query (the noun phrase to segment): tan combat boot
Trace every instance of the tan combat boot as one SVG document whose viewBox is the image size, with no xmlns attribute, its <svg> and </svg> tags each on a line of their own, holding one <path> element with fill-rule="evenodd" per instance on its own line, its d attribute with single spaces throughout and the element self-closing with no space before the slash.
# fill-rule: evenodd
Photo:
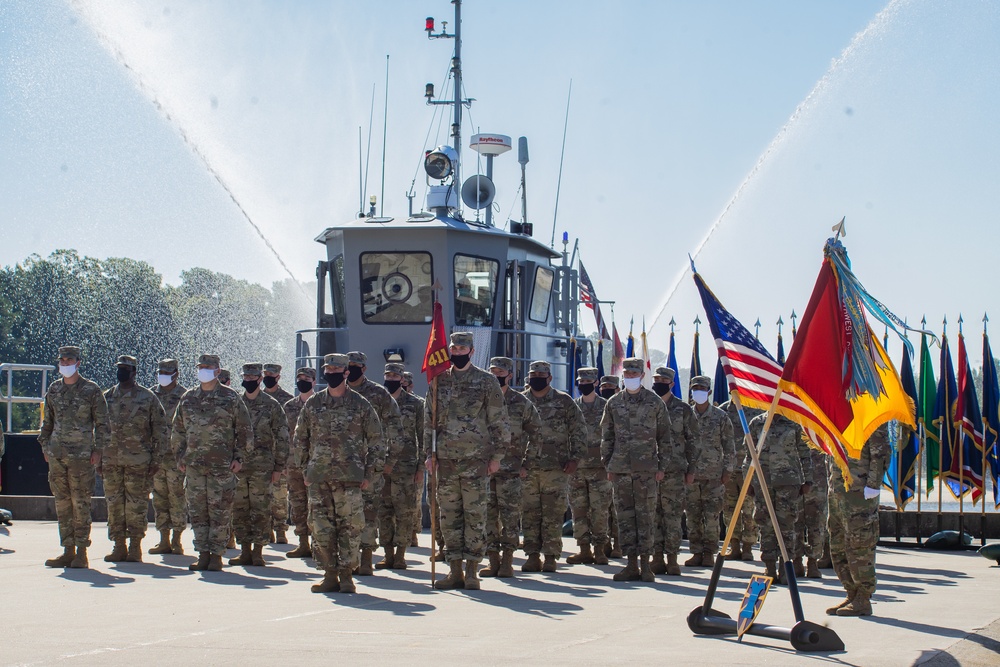
<svg viewBox="0 0 1000 667">
<path fill-rule="evenodd" d="M 818 566 L 818 561 L 813 558 L 808 558 L 806 566 L 805 577 L 813 579 L 821 579 L 822 575 Z"/>
<path fill-rule="evenodd" d="M 104 557 L 104 562 L 122 562 L 126 561 L 128 551 L 125 538 L 115 539 L 113 551 Z"/>
<path fill-rule="evenodd" d="M 774 584 L 777 585 L 779 582 L 779 578 L 777 570 L 777 564 L 776 560 L 772 559 L 768 559 L 763 561 L 765 568 L 765 575 L 772 578 Z"/>
<path fill-rule="evenodd" d="M 700 553 L 697 554 L 695 554 L 683 564 L 687 567 L 699 567 L 703 565 L 704 556 Z"/>
<path fill-rule="evenodd" d="M 242 565 L 244 566 L 252 564 L 253 560 L 252 553 L 252 548 L 250 543 L 241 543 L 241 553 L 240 555 L 229 560 L 229 564 L 235 566 Z"/>
<path fill-rule="evenodd" d="M 352 568 L 346 567 L 341 569 L 340 574 L 340 581 L 339 592 L 344 593 L 352 594 L 357 592 L 357 588 L 353 581 L 352 574 Z"/>
<path fill-rule="evenodd" d="M 730 553 L 725 556 L 725 560 L 730 561 L 737 561 L 742 559 L 742 551 L 740 543 L 732 545 Z"/>
<path fill-rule="evenodd" d="M 270 544 L 274 544 L 276 540 L 275 531 L 272 527 L 268 539 Z"/>
<path fill-rule="evenodd" d="M 392 569 L 394 565 L 395 554 L 393 546 L 386 546 L 384 549 L 384 556 L 379 562 L 374 565 L 375 569 Z"/>
<path fill-rule="evenodd" d="M 489 565 L 481 570 L 478 574 L 482 577 L 494 577 L 498 576 L 501 561 L 499 552 L 492 550 L 487 551 L 487 556 L 489 561 Z"/>
<path fill-rule="evenodd" d="M 418 547 L 419 545 L 418 534 L 416 530 L 414 530 L 411 536 L 410 545 L 412 547 Z"/>
<path fill-rule="evenodd" d="M 829 542 L 828 539 L 824 546 L 824 550 L 823 555 L 819 560 L 818 565 L 820 569 L 832 569 L 832 560 Z"/>
<path fill-rule="evenodd" d="M 266 566 L 266 562 L 264 559 L 262 552 L 263 545 L 256 542 L 253 546 L 251 554 L 251 565 L 256 566 Z"/>
<path fill-rule="evenodd" d="M 480 590 L 480 580 L 477 574 L 479 563 L 479 559 L 469 559 L 466 562 L 464 586 L 465 590 Z"/>
<path fill-rule="evenodd" d="M 650 564 L 650 568 L 653 574 L 665 574 L 667 566 L 664 560 L 664 554 L 662 550 L 657 549 L 654 553 Z"/>
<path fill-rule="evenodd" d="M 443 579 L 434 582 L 434 588 L 441 590 L 448 590 L 460 588 L 464 588 L 465 583 L 465 579 L 462 568 L 463 562 L 458 559 L 449 562 L 450 568 L 450 573 Z"/>
<path fill-rule="evenodd" d="M 237 548 L 237 545 L 234 532 L 231 531 L 229 537 L 226 547 L 228 549 L 233 549 Z"/>
<path fill-rule="evenodd" d="M 540 572 L 542 569 L 542 565 L 540 557 L 538 553 L 533 553 L 528 555 L 526 562 L 522 565 L 521 570 L 523 572 Z"/>
<path fill-rule="evenodd" d="M 174 530 L 172 539 L 169 546 L 169 553 L 176 555 L 184 555 L 184 548 L 181 540 L 182 530 Z"/>
<path fill-rule="evenodd" d="M 200 552 L 198 560 L 190 565 L 188 569 L 194 571 L 202 571 L 207 569 L 210 559 L 210 554 L 207 552 Z"/>
<path fill-rule="evenodd" d="M 744 544 L 742 548 L 742 560 L 745 562 L 753 562 L 754 558 L 752 551 L 753 544 Z"/>
<path fill-rule="evenodd" d="M 356 570 L 356 573 L 360 576 L 369 576 L 373 575 L 374 571 L 372 564 L 372 549 L 366 547 L 361 550 L 360 564 Z"/>
<path fill-rule="evenodd" d="M 667 561 L 665 573 L 672 576 L 681 576 L 681 571 L 680 567 L 677 561 L 677 554 L 667 554 Z"/>
<path fill-rule="evenodd" d="M 542 567 L 542 572 L 557 572 L 557 557 L 552 555 L 546 555 L 543 562 Z"/>
<path fill-rule="evenodd" d="M 210 554 L 208 563 L 205 569 L 208 571 L 222 571 L 223 567 L 223 563 L 221 555 Z"/>
<path fill-rule="evenodd" d="M 617 538 L 614 538 L 613 545 L 611 551 L 609 554 L 609 558 L 614 558 L 619 559 L 623 557 L 623 553 L 621 549 L 620 544 Z"/>
<path fill-rule="evenodd" d="M 597 542 L 594 546 L 594 564 L 599 565 L 609 565 L 608 553 L 610 550 L 607 543 Z"/>
<path fill-rule="evenodd" d="M 629 555 L 628 558 L 627 565 L 612 577 L 614 581 L 633 581 L 641 579 L 641 573 L 638 564 L 638 560 L 636 555 Z"/>
<path fill-rule="evenodd" d="M 78 547 L 75 556 L 69 565 L 69 568 L 80 569 L 89 569 L 89 562 L 87 554 L 87 547 Z"/>
<path fill-rule="evenodd" d="M 129 543 L 129 545 L 126 558 L 127 562 L 142 562 L 141 538 L 132 538 Z"/>
<path fill-rule="evenodd" d="M 715 557 L 713 553 L 707 552 L 703 554 L 702 565 L 704 567 L 712 568 L 715 564 Z"/>
<path fill-rule="evenodd" d="M 307 558 L 312 556 L 312 553 L 309 542 L 309 536 L 306 534 L 299 536 L 299 546 L 285 555 L 290 558 Z"/>
<path fill-rule="evenodd" d="M 311 591 L 314 593 L 319 593 L 338 592 L 340 589 L 340 585 L 338 576 L 338 572 L 336 568 L 325 569 L 323 579 L 319 584 L 311 585 Z"/>
<path fill-rule="evenodd" d="M 853 617 L 862 616 L 871 616 L 873 612 L 870 600 L 870 595 L 859 590 L 850 603 L 842 607 L 835 612 L 837 616 Z"/>
<path fill-rule="evenodd" d="M 643 582 L 650 583 L 655 582 L 655 577 L 653 572 L 651 569 L 648 555 L 640 555 L 639 559 L 640 573 L 640 577 Z"/>
<path fill-rule="evenodd" d="M 802 557 L 800 556 L 793 559 L 793 570 L 796 578 L 801 578 L 805 576 L 805 568 L 802 561 Z"/>
<path fill-rule="evenodd" d="M 55 568 L 65 568 L 70 566 L 70 563 L 75 559 L 75 546 L 66 546 L 64 550 L 63 554 L 57 557 L 45 560 L 45 566 Z"/>
<path fill-rule="evenodd" d="M 846 593 L 846 597 L 838 604 L 826 609 L 825 613 L 832 616 L 836 615 L 839 610 L 849 605 L 857 594 L 856 590 L 847 589 Z"/>
<path fill-rule="evenodd" d="M 160 541 L 153 547 L 149 549 L 149 554 L 155 555 L 164 554 L 168 554 L 172 552 L 169 529 L 167 530 L 160 530 Z"/>
<path fill-rule="evenodd" d="M 589 542 L 578 542 L 580 549 L 579 554 L 571 555 L 566 559 L 566 563 L 571 565 L 580 564 L 593 564 L 595 559 Z"/>
<path fill-rule="evenodd" d="M 406 555 L 406 546 L 396 547 L 393 563 L 391 567 L 396 570 L 407 570 L 407 565 L 405 557 Z"/>
<path fill-rule="evenodd" d="M 512 562 L 513 558 L 513 549 L 505 549 L 502 554 L 500 564 L 496 576 L 502 578 L 509 578 L 514 577 L 513 564 Z"/>
<path fill-rule="evenodd" d="M 286 529 L 284 525 L 275 528 L 276 541 L 277 544 L 287 544 L 288 542 L 286 535 Z"/>
<path fill-rule="evenodd" d="M 446 562 L 445 551 L 444 546 L 439 543 L 437 547 L 435 556 L 433 560 L 436 562 Z"/>
</svg>

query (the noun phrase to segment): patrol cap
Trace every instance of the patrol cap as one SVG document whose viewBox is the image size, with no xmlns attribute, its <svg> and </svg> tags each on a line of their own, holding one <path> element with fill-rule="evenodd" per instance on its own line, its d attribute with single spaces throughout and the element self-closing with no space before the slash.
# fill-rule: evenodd
<svg viewBox="0 0 1000 667">
<path fill-rule="evenodd" d="M 402 374 L 404 383 L 409 384 L 413 384 L 413 373 L 405 370 Z"/>
<path fill-rule="evenodd" d="M 120 355 L 117 359 L 116 366 L 128 366 L 133 368 L 137 368 L 137 360 L 134 356 L 126 355 Z"/>
<path fill-rule="evenodd" d="M 268 363 L 263 365 L 263 372 L 268 372 L 278 374 L 280 374 L 282 367 L 280 364 Z"/>
<path fill-rule="evenodd" d="M 231 377 L 231 372 L 227 369 L 220 369 L 217 379 L 221 382 L 226 383 L 224 382 L 230 381 Z"/>
<path fill-rule="evenodd" d="M 405 368 L 404 364 L 396 362 L 385 363 L 385 373 L 393 373 L 401 375 L 405 372 Z"/>
<path fill-rule="evenodd" d="M 210 366 L 217 368 L 221 368 L 221 363 L 219 355 L 211 354 L 201 354 L 198 359 L 198 365 Z"/>
<path fill-rule="evenodd" d="M 365 353 L 358 351 L 351 351 L 346 355 L 348 359 L 348 363 L 351 363 L 359 365 L 366 365 L 367 357 Z"/>
<path fill-rule="evenodd" d="M 656 368 L 654 376 L 663 377 L 669 381 L 673 381 L 675 377 L 675 373 L 674 369 L 667 367 L 661 366 Z"/>
<path fill-rule="evenodd" d="M 710 377 L 703 375 L 691 377 L 690 383 L 690 387 L 703 387 L 706 389 L 711 389 L 711 385 L 712 381 Z"/>
<path fill-rule="evenodd" d="M 73 358 L 77 360 L 81 360 L 81 348 L 78 346 L 62 346 L 58 348 L 58 358 Z"/>
<path fill-rule="evenodd" d="M 262 363 L 252 362 L 243 364 L 242 369 L 242 375 L 258 376 L 262 376 Z"/>
<path fill-rule="evenodd" d="M 618 376 L 610 375 L 601 376 L 600 383 L 602 386 L 608 384 L 613 385 L 617 388 L 620 387 L 620 382 Z"/>
<path fill-rule="evenodd" d="M 598 379 L 598 369 L 594 367 L 580 367 L 577 372 L 577 381 L 583 383 L 595 383 Z"/>
<path fill-rule="evenodd" d="M 543 373 L 551 375 L 551 365 L 548 361 L 541 360 L 532 361 L 529 367 L 529 372 L 538 373 Z"/>
<path fill-rule="evenodd" d="M 178 372 L 179 365 L 178 364 L 178 360 L 170 358 L 166 358 L 159 361 L 158 366 L 158 371 L 162 373 L 173 373 Z"/>
<path fill-rule="evenodd" d="M 513 374 L 514 369 L 514 364 L 512 358 L 498 356 L 496 357 L 492 357 L 489 362 L 489 368 L 499 368 Z"/>
<path fill-rule="evenodd" d="M 472 333 L 468 332 L 453 332 L 450 336 L 450 341 L 451 345 L 460 346 L 472 347 L 474 343 L 474 338 Z"/>
<path fill-rule="evenodd" d="M 332 353 L 324 356 L 324 366 L 345 367 L 348 365 L 349 361 L 348 355 L 344 354 Z"/>
<path fill-rule="evenodd" d="M 643 372 L 645 367 L 644 359 L 636 357 L 631 357 L 626 359 L 622 362 L 623 370 L 626 371 L 634 371 Z"/>
<path fill-rule="evenodd" d="M 311 367 L 302 367 L 297 369 L 296 376 L 301 375 L 305 375 L 309 377 L 314 380 L 316 379 L 316 370 Z"/>
</svg>

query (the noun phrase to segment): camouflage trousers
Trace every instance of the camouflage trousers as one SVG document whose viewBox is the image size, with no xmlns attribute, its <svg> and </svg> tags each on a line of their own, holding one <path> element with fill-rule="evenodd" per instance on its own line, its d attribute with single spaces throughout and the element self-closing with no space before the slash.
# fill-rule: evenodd
<svg viewBox="0 0 1000 667">
<path fill-rule="evenodd" d="M 379 543 L 383 548 L 408 547 L 414 528 L 413 520 L 414 516 L 413 507 L 415 491 L 414 473 L 407 472 L 397 473 L 395 471 L 385 478 L 378 508 L 379 534 Z"/>
<path fill-rule="evenodd" d="M 275 530 L 279 528 L 283 529 L 287 526 L 289 515 L 288 505 L 289 501 L 289 494 L 288 475 L 283 473 L 278 482 L 272 485 L 271 493 L 272 493 L 270 510 L 271 514 L 272 526 Z"/>
<path fill-rule="evenodd" d="M 744 548 L 749 548 L 758 542 L 757 526 L 754 520 L 754 505 L 753 498 L 749 496 L 745 499 L 738 516 L 733 535 L 733 545 L 741 544 Z M 732 474 L 725 486 L 725 492 L 723 514 L 727 529 L 732 520 L 736 502 L 745 479 L 742 471 L 738 470 Z"/>
<path fill-rule="evenodd" d="M 578 469 L 571 477 L 569 484 L 569 500 L 572 511 L 574 537 L 579 544 L 604 544 L 609 541 L 608 508 L 612 495 L 612 484 L 607 478 L 607 471 L 603 468 Z"/>
<path fill-rule="evenodd" d="M 172 457 L 166 457 L 153 478 L 152 493 L 156 529 L 160 531 L 171 530 L 182 531 L 187 525 L 187 512 L 184 487 L 184 475 L 177 467 Z"/>
<path fill-rule="evenodd" d="M 658 486 L 656 510 L 656 529 L 654 539 L 654 551 L 660 551 L 669 555 L 677 555 L 680 551 L 683 536 L 682 519 L 685 505 L 686 493 L 682 472 L 668 472 Z"/>
<path fill-rule="evenodd" d="M 723 508 L 724 488 L 719 477 L 703 478 L 696 477 L 692 483 L 686 487 L 686 510 L 690 552 L 694 554 L 716 554 L 719 549 L 719 516 Z"/>
<path fill-rule="evenodd" d="M 219 555 L 224 554 L 232 522 L 232 512 L 237 479 L 228 466 L 196 469 L 188 466 L 185 473 L 185 491 L 194 539 L 194 547 L 196 551 Z"/>
<path fill-rule="evenodd" d="M 271 504 L 273 496 L 271 477 L 271 471 L 253 470 L 242 469 L 238 475 L 232 510 L 232 526 L 237 541 L 241 544 L 268 544 L 271 530 Z"/>
<path fill-rule="evenodd" d="M 308 492 L 304 482 L 303 471 L 289 466 L 287 473 L 287 483 L 291 522 L 294 526 L 295 536 L 309 535 L 308 520 Z"/>
<path fill-rule="evenodd" d="M 49 468 L 48 481 L 54 497 L 61 545 L 65 547 L 90 547 L 91 515 L 91 505 L 96 476 L 95 468 L 88 459 L 74 459 L 50 457 L 48 463 Z"/>
<path fill-rule="evenodd" d="M 384 477 L 380 474 L 376 474 L 368 490 L 362 491 L 364 526 L 360 536 L 360 547 L 374 550 L 378 545 L 377 537 L 378 529 L 378 508 L 384 483 Z"/>
<path fill-rule="evenodd" d="M 425 490 L 427 483 L 428 476 L 425 471 L 419 482 L 415 484 L 415 497 L 414 520 L 413 524 L 414 528 L 417 533 L 422 532 L 423 526 L 423 502 Z"/>
<path fill-rule="evenodd" d="M 140 540 L 144 537 L 148 525 L 147 514 L 149 497 L 152 479 L 149 473 L 149 465 L 128 466 L 103 464 L 102 469 L 108 515 L 108 536 L 113 542 L 127 538 Z"/>
<path fill-rule="evenodd" d="M 840 581 L 850 596 L 859 591 L 870 596 L 874 593 L 876 586 L 875 554 L 879 531 L 878 514 L 879 498 L 864 499 L 862 490 L 846 491 L 841 487 L 829 492 L 829 528 L 832 563 Z"/>
<path fill-rule="evenodd" d="M 489 480 L 489 495 L 486 516 L 486 542 L 490 550 L 501 551 L 505 549 L 514 550 L 519 545 L 522 494 L 522 480 L 518 474 L 506 474 L 496 473 Z"/>
<path fill-rule="evenodd" d="M 826 541 L 828 537 L 828 493 L 826 488 L 814 486 L 809 493 L 802 497 L 802 519 L 798 525 L 796 557 L 804 556 L 817 560 L 822 558 Z"/>
<path fill-rule="evenodd" d="M 353 568 L 359 565 L 360 536 L 365 524 L 364 513 L 364 501 L 359 486 L 332 482 L 314 482 L 308 486 L 309 508 L 309 527 L 312 537 L 312 550 L 316 568 L 323 570 L 338 568 Z"/>
<path fill-rule="evenodd" d="M 562 527 L 567 505 L 567 475 L 559 468 L 552 470 L 530 469 L 522 487 L 521 519 L 523 534 L 523 549 L 526 554 L 538 554 L 559 557 L 562 551 Z"/>
<path fill-rule="evenodd" d="M 437 500 L 446 560 L 481 560 L 485 551 L 485 529 L 488 492 L 488 479 L 483 464 L 476 462 L 469 463 L 439 460 L 437 476 Z"/>
<path fill-rule="evenodd" d="M 624 555 L 650 555 L 653 550 L 656 512 L 657 484 L 654 473 L 617 473 L 613 482 L 615 506 L 619 530 L 619 543 Z"/>
<path fill-rule="evenodd" d="M 801 516 L 800 485 L 770 485 L 769 488 L 779 528 L 788 554 L 792 556 L 797 552 L 797 525 Z M 760 530 L 760 549 L 762 561 L 777 560 L 780 554 L 774 528 L 769 516 L 765 501 L 759 485 L 754 484 L 755 494 L 755 521 Z"/>
</svg>

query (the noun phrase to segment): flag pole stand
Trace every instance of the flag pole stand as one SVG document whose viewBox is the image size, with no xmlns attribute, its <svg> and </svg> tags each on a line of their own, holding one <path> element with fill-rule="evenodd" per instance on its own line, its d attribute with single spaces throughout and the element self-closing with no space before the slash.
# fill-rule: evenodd
<svg viewBox="0 0 1000 667">
<path fill-rule="evenodd" d="M 766 637 L 790 642 L 797 651 L 808 652 L 830 652 L 843 651 L 846 647 L 836 632 L 829 628 L 805 620 L 796 582 L 793 563 L 789 558 L 778 524 L 765 479 L 760 475 L 759 482 L 781 553 L 796 623 L 790 628 L 766 625 L 754 622 L 747 629 L 744 634 Z M 759 444 L 755 446 L 737 391 L 731 391 L 731 399 L 737 408 L 744 433 L 744 441 L 751 455 L 752 463 L 747 473 L 728 526 L 722 552 L 716 560 L 703 604 L 691 611 L 687 618 L 687 622 L 692 632 L 698 635 L 721 636 L 738 635 L 738 621 L 712 607 L 718 584 L 743 503 L 746 499 L 754 474 L 759 468 Z M 770 427 L 782 391 L 779 386 L 770 406 L 759 443 L 763 443 Z"/>
</svg>

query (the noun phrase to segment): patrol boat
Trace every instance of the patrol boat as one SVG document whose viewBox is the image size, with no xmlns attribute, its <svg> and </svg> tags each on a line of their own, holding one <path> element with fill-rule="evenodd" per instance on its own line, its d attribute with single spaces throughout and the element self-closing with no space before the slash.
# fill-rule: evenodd
<svg viewBox="0 0 1000 667">
<path fill-rule="evenodd" d="M 425 153 L 424 166 L 428 188 L 425 209 L 414 213 L 412 196 L 406 217 L 376 217 L 374 197 L 368 213 L 326 229 L 314 239 L 326 247 L 326 258 L 317 263 L 317 327 L 296 332 L 296 366 L 320 366 L 324 354 L 364 351 L 374 372 L 380 360 L 402 362 L 414 373 L 415 389 L 423 393 L 427 382 L 419 372 L 430 330 L 435 299 L 441 303 L 446 329 L 468 331 L 474 335 L 473 363 L 484 368 L 492 354 L 514 358 L 517 378 L 525 378 L 530 360 L 547 360 L 552 364 L 553 386 L 570 387 L 580 299 L 577 272 L 568 251 L 569 237 L 564 233 L 560 253 L 533 238 L 533 224 L 527 221 L 524 187 L 528 154 L 526 137 L 518 140 L 518 160 L 521 166 L 522 220 L 504 229 L 494 225 L 491 206 L 495 191 L 492 179 L 493 158 L 513 149 L 511 137 L 498 134 L 472 135 L 470 148 L 485 157 L 486 173 L 461 180 L 462 112 L 473 100 L 462 98 L 461 0 L 454 0 L 454 33 L 436 32 L 433 17 L 426 20 L 428 39 L 453 38 L 455 46 L 451 65 L 454 99 L 436 100 L 432 83 L 425 87 L 427 104 L 452 106 L 451 145 L 441 145 Z M 587 359 L 594 359 L 592 342 L 585 340 Z"/>
</svg>

